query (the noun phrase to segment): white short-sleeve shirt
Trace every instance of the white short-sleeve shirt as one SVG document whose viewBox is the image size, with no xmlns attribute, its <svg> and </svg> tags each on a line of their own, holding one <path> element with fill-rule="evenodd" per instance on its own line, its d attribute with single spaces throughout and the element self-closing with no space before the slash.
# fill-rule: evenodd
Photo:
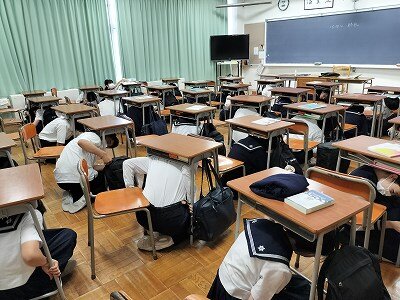
<svg viewBox="0 0 400 300">
<path fill-rule="evenodd" d="M 79 140 L 87 140 L 93 143 L 97 147 L 101 147 L 101 140 L 99 136 L 95 133 L 91 132 L 86 132 L 81 134 L 66 145 L 60 156 L 60 157 L 57 161 L 55 170 L 54 171 L 54 175 L 57 183 L 80 183 L 80 175 L 78 171 L 78 164 L 81 158 L 87 161 L 89 169 L 89 180 L 93 180 L 97 176 L 97 172 L 93 168 L 96 159 L 96 155 L 87 152 L 82 149 L 78 144 Z"/>
<path fill-rule="evenodd" d="M 65 141 L 71 137 L 72 136 L 72 132 L 70 124 L 68 120 L 67 120 L 63 117 L 58 117 L 46 125 L 39 134 L 39 139 L 45 140 L 51 142 L 56 142 L 60 144 L 65 144 Z"/>
<path fill-rule="evenodd" d="M 23 260 L 21 252 L 21 245 L 26 242 L 31 241 L 37 241 L 42 242 L 36 230 L 33 220 L 30 213 L 25 213 L 16 229 L 10 232 L 0 233 L 0 247 L 1 251 L 0 260 L 0 268 L 1 272 L 0 281 L 0 290 L 5 290 L 15 288 L 24 285 L 35 270 L 35 267 L 28 266 Z M 36 214 L 39 220 L 40 224 L 42 224 L 43 218 L 39 211 L 35 210 Z"/>
</svg>

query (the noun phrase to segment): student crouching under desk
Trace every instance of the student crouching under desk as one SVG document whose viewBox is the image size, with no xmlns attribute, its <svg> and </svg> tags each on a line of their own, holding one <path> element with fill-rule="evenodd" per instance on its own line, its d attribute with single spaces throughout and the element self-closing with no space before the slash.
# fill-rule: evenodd
<svg viewBox="0 0 400 300">
<path fill-rule="evenodd" d="M 57 160 L 56 167 L 54 171 L 54 176 L 59 187 L 64 190 L 62 201 L 62 209 L 67 212 L 71 213 L 75 213 L 85 207 L 86 203 L 80 183 L 80 177 L 77 166 L 80 160 L 84 159 L 87 161 L 89 169 L 89 182 L 92 194 L 95 195 L 106 190 L 104 174 L 102 172 L 103 166 L 96 168 L 94 165 L 97 157 L 99 158 L 106 164 L 111 161 L 111 157 L 101 147 L 102 142 L 98 134 L 91 132 L 84 132 L 67 144 L 61 154 L 59 159 Z M 106 135 L 107 147 L 112 148 L 118 146 L 118 140 L 116 135 Z"/>
<path fill-rule="evenodd" d="M 386 206 L 387 210 L 387 219 L 385 237 L 383 249 L 383 257 L 395 263 L 396 263 L 397 255 L 400 243 L 400 181 L 398 175 L 390 173 L 365 165 L 356 169 L 349 174 L 369 179 L 377 189 L 375 202 Z M 369 250 L 373 251 L 378 249 L 379 239 L 379 234 L 375 234 L 376 230 L 372 230 L 371 234 Z M 357 234 L 357 243 L 359 237 Z"/>
<path fill-rule="evenodd" d="M 30 213 L 29 213 L 11 215 L 10 217 L 0 218 L 0 247 L 1 251 L 0 260 L 0 269 L 2 273 L 0 277 L 0 299 L 31 299 L 48 293 L 57 289 L 53 276 L 57 277 L 66 275 L 72 271 L 77 262 L 71 259 L 76 243 L 77 234 L 72 230 L 67 228 L 43 230 L 43 233 L 51 255 L 53 259 L 54 266 L 50 268 L 46 258 L 41 251 L 41 240 L 37 231 Z M 41 224 L 43 221 L 43 217 L 39 211 L 35 210 L 37 216 Z"/>
<path fill-rule="evenodd" d="M 58 117 L 49 123 L 43 128 L 39 134 L 40 145 L 43 147 L 61 145 L 65 145 L 71 138 L 73 134 L 70 124 L 66 117 L 61 114 L 57 112 L 56 113 Z"/>
<path fill-rule="evenodd" d="M 155 157 L 139 157 L 126 160 L 123 164 L 123 176 L 126 187 L 131 187 L 137 185 L 142 188 L 144 181 L 144 175 L 146 175 L 146 180 L 143 194 L 151 204 L 149 208 L 155 233 L 155 241 L 156 249 L 160 250 L 177 244 L 189 237 L 190 221 L 190 216 L 189 206 L 186 201 L 187 197 L 190 193 L 190 172 L 189 167 L 180 163 L 167 159 Z M 146 235 L 138 241 L 137 245 L 139 249 L 147 251 L 152 251 L 150 238 Z M 136 212 L 137 222 L 147 230 L 148 228 L 146 214 L 143 212 Z"/>
</svg>

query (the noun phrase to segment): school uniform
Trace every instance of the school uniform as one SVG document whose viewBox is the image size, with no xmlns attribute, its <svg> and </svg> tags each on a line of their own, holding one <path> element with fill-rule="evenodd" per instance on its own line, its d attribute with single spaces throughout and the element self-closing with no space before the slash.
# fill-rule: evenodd
<svg viewBox="0 0 400 300">
<path fill-rule="evenodd" d="M 143 191 L 144 196 L 148 199 L 151 204 L 149 208 L 153 225 L 153 229 L 161 234 L 171 236 L 175 244 L 185 239 L 189 236 L 189 232 L 190 216 L 188 206 L 180 202 L 187 199 L 190 191 L 190 171 L 189 167 L 169 159 L 152 157 L 139 157 L 125 160 L 123 164 L 123 176 L 126 187 L 137 185 L 142 188 L 144 180 L 144 175 L 146 175 L 146 182 Z M 146 212 L 136 212 L 137 220 L 141 226 L 148 229 Z"/>
<path fill-rule="evenodd" d="M 56 167 L 54 171 L 54 176 L 59 187 L 64 190 L 69 192 L 72 196 L 74 203 L 82 197 L 83 197 L 83 192 L 80 183 L 80 175 L 78 171 L 78 164 L 81 159 L 85 159 L 88 164 L 88 176 L 92 194 L 97 194 L 106 190 L 104 174 L 93 169 L 96 158 L 96 155 L 84 151 L 78 144 L 79 141 L 83 139 L 90 141 L 96 146 L 100 148 L 101 146 L 101 139 L 96 133 L 90 132 L 84 132 L 67 144 L 61 154 L 59 159 L 57 160 Z"/>
<path fill-rule="evenodd" d="M 33 219 L 29 213 L 13 215 L 7 218 L 0 219 L 0 247 L 2 250 L 2 255 L 0 255 L 0 268 L 2 271 L 0 278 L 0 299 L 30 299 L 55 290 L 56 285 L 54 280 L 50 280 L 47 274 L 46 275 L 40 266 L 36 268 L 29 266 L 23 261 L 21 253 L 21 245 L 30 241 L 37 241 L 42 242 L 34 225 Z M 53 259 L 58 261 L 61 272 L 63 271 L 68 261 L 72 256 L 76 243 L 76 233 L 70 229 L 51 229 L 42 231 Z M 39 211 L 35 210 L 37 217 L 42 225 L 43 218 Z"/>
<path fill-rule="evenodd" d="M 244 219 L 245 229 L 238 237 L 226 255 L 218 271 L 218 273 L 207 296 L 210 300 L 224 299 L 228 300 L 247 299 L 252 296 L 254 300 L 264 300 L 271 299 L 274 295 L 279 293 L 289 282 L 291 278 L 291 272 L 289 266 L 290 259 L 292 255 L 292 249 L 288 238 L 281 225 L 265 219 Z"/>
<path fill-rule="evenodd" d="M 46 125 L 39 134 L 40 142 L 42 147 L 50 146 L 54 146 L 58 144 L 65 144 L 67 140 L 71 138 L 73 133 L 69 122 L 66 118 L 62 117 L 58 117 Z"/>
</svg>

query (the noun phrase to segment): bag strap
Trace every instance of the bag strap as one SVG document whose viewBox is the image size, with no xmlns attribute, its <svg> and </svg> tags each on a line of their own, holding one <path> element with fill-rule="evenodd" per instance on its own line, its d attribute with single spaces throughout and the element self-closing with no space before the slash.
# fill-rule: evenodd
<svg viewBox="0 0 400 300">
<path fill-rule="evenodd" d="M 334 252 L 326 258 L 320 270 L 317 282 L 317 290 L 318 300 L 323 300 L 324 287 L 324 283 L 326 278 L 327 272 L 330 266 L 334 256 Z"/>
<path fill-rule="evenodd" d="M 214 167 L 211 163 L 211 162 L 212 161 L 207 159 L 208 164 L 209 168 L 213 174 L 216 181 L 216 184 L 220 187 L 222 188 L 222 183 L 220 178 Z"/>
</svg>

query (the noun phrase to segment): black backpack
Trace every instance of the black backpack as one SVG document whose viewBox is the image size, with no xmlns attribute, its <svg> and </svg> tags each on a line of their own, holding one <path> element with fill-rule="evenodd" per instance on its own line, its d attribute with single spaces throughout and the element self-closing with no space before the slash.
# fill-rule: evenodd
<svg viewBox="0 0 400 300">
<path fill-rule="evenodd" d="M 272 153 L 270 153 L 270 167 L 279 167 L 285 169 L 289 165 L 294 168 L 296 174 L 304 175 L 302 169 L 289 147 L 284 141 L 282 136 L 277 137 L 273 138 L 272 145 Z"/>
<path fill-rule="evenodd" d="M 7 158 L 9 157 L 0 157 L 0 169 L 3 169 L 12 167 L 9 159 Z M 18 163 L 14 160 L 13 159 L 14 166 L 18 166 Z"/>
<path fill-rule="evenodd" d="M 288 109 L 284 108 L 284 105 L 292 103 L 291 99 L 288 97 L 278 97 L 277 101 L 274 104 L 271 109 L 272 111 L 281 113 L 281 116 L 285 118 L 287 117 L 287 110 Z"/>
<path fill-rule="evenodd" d="M 104 169 L 104 173 L 108 186 L 110 190 L 120 189 L 125 187 L 124 179 L 123 178 L 123 172 L 122 165 L 123 167 L 123 162 L 129 158 L 125 156 L 121 156 L 119 157 L 114 157 L 110 163 L 106 165 Z"/>
<path fill-rule="evenodd" d="M 358 134 L 359 135 L 367 135 L 368 133 L 368 124 L 366 116 L 363 114 L 364 110 L 364 107 L 360 105 L 352 105 L 346 110 L 345 115 L 345 123 L 352 124 L 357 126 Z M 344 137 L 348 138 L 348 133 L 346 133 Z"/>
<path fill-rule="evenodd" d="M 316 165 L 323 168 L 331 170 L 336 170 L 337 158 L 338 160 L 339 153 L 339 149 L 333 146 L 331 141 L 326 143 L 322 143 L 317 146 L 317 154 Z M 341 159 L 341 162 L 339 170 L 342 173 L 347 173 L 347 171 L 350 165 L 350 160 L 345 159 Z"/>
<path fill-rule="evenodd" d="M 140 136 L 142 131 L 143 122 L 143 118 L 142 109 L 134 106 L 130 106 L 126 114 L 129 118 L 133 120 L 135 128 L 135 132 L 136 136 Z M 145 107 L 145 124 L 149 124 L 150 120 L 151 107 Z"/>
<path fill-rule="evenodd" d="M 325 279 L 328 279 L 328 283 L 327 294 L 325 300 L 347 299 L 358 300 L 385 300 L 391 298 L 383 282 L 378 259 L 365 248 L 345 245 L 341 248 L 331 253 L 326 259 L 321 268 L 318 279 L 317 287 L 319 300 L 323 300 L 323 292 Z"/>
<path fill-rule="evenodd" d="M 172 106 L 175 105 L 179 104 L 179 103 L 175 96 L 173 92 L 166 92 L 164 98 L 164 107 Z"/>
<path fill-rule="evenodd" d="M 217 142 L 219 142 L 223 144 L 223 146 L 218 148 L 218 154 L 221 155 L 226 155 L 226 148 L 224 144 L 224 137 L 216 128 L 213 124 L 208 122 L 204 122 L 203 127 L 201 130 L 200 135 L 206 137 L 212 138 L 213 139 Z"/>
</svg>

